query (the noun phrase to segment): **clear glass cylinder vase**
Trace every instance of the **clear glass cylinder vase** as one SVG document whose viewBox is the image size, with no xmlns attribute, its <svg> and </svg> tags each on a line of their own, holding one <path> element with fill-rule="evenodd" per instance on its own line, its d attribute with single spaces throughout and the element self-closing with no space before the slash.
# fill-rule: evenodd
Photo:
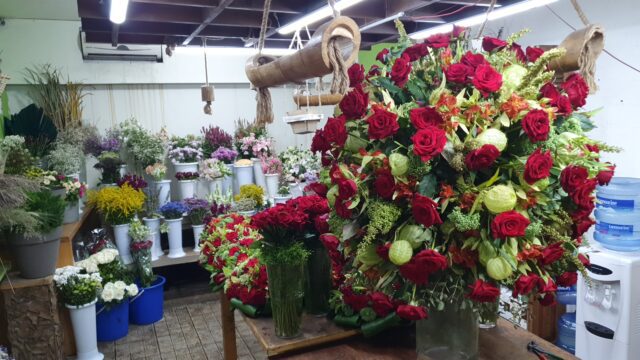
<svg viewBox="0 0 640 360">
<path fill-rule="evenodd" d="M 304 309 L 309 314 L 320 316 L 326 315 L 329 311 L 329 298 L 332 287 L 331 270 L 331 262 L 326 249 L 315 236 L 312 240 L 313 244 L 306 247 L 310 252 L 306 267 L 306 276 L 304 296 Z"/>
<path fill-rule="evenodd" d="M 473 360 L 478 359 L 478 337 L 479 331 L 477 314 L 469 307 L 462 309 L 456 304 L 447 304 L 442 311 L 431 310 L 428 319 L 422 320 L 416 322 L 416 350 L 419 356 L 425 356 L 430 359 L 447 360 Z"/>
<path fill-rule="evenodd" d="M 301 335 L 300 328 L 302 319 L 305 272 L 305 262 L 297 264 L 267 264 L 267 272 L 269 284 L 269 291 L 272 314 L 276 336 L 283 338 L 293 338 Z"/>
<path fill-rule="evenodd" d="M 482 303 L 479 304 L 478 319 L 479 327 L 483 329 L 495 328 L 499 314 L 499 298 L 496 302 Z"/>
</svg>

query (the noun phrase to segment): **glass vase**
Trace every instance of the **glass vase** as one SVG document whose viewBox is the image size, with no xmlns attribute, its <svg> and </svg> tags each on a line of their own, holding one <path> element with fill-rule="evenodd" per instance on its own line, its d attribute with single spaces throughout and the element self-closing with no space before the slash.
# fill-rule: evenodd
<svg viewBox="0 0 640 360">
<path fill-rule="evenodd" d="M 495 301 L 496 302 L 482 303 L 479 304 L 478 321 L 479 327 L 483 329 L 495 328 L 499 314 L 499 300 Z"/>
<path fill-rule="evenodd" d="M 326 249 L 316 236 L 307 241 L 307 248 L 310 253 L 306 267 L 306 276 L 304 296 L 304 309 L 309 314 L 319 316 L 325 316 L 329 311 L 329 298 L 332 287 L 331 270 L 331 262 Z"/>
<path fill-rule="evenodd" d="M 479 330 L 477 317 L 472 308 L 468 307 L 461 310 L 456 302 L 455 304 L 447 304 L 442 311 L 430 311 L 428 319 L 422 320 L 416 322 L 416 350 L 419 357 L 424 356 L 431 359 L 446 360 L 473 360 L 477 359 L 478 349 L 478 338 Z"/>
<path fill-rule="evenodd" d="M 276 336 L 284 339 L 297 337 L 301 334 L 300 329 L 303 306 L 303 299 L 305 272 L 305 261 L 298 264 L 267 264 L 267 271 L 269 286 L 269 291 L 272 313 Z"/>
</svg>

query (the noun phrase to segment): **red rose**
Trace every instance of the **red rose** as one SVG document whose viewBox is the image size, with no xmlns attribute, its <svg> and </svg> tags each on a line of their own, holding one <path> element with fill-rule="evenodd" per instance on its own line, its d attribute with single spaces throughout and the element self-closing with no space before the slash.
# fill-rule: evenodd
<svg viewBox="0 0 640 360">
<path fill-rule="evenodd" d="M 474 76 L 472 81 L 474 86 L 481 92 L 486 96 L 490 93 L 498 91 L 502 85 L 502 75 L 495 70 L 491 65 L 479 65 L 475 70 Z"/>
<path fill-rule="evenodd" d="M 586 102 L 586 98 L 589 93 L 589 88 L 587 84 L 581 75 L 577 73 L 573 73 L 575 74 L 570 75 L 561 86 L 567 94 L 574 108 L 578 108 L 584 106 Z"/>
<path fill-rule="evenodd" d="M 346 127 L 346 120 L 344 115 L 337 117 L 330 117 L 327 122 L 323 130 L 323 134 L 328 142 L 333 143 L 341 148 L 345 144 L 348 134 Z"/>
<path fill-rule="evenodd" d="M 426 39 L 425 38 L 424 42 L 427 46 L 435 49 L 438 48 L 444 48 L 449 46 L 451 34 L 447 34 L 441 33 L 440 34 L 436 34 L 432 35 Z"/>
<path fill-rule="evenodd" d="M 356 312 L 358 312 L 365 307 L 368 306 L 369 301 L 369 297 L 365 294 L 355 294 L 350 288 L 346 288 L 342 290 L 344 303 L 349 306 Z"/>
<path fill-rule="evenodd" d="M 311 151 L 315 153 L 316 152 L 324 153 L 330 150 L 331 149 L 331 145 L 327 140 L 322 129 L 317 129 L 312 140 L 311 147 L 310 146 Z"/>
<path fill-rule="evenodd" d="M 560 175 L 560 182 L 562 189 L 566 192 L 570 194 L 576 190 L 579 186 L 587 180 L 588 176 L 588 170 L 584 167 L 573 165 L 569 165 L 563 169 Z"/>
<path fill-rule="evenodd" d="M 360 64 L 354 63 L 348 70 L 348 75 L 350 84 L 349 86 L 351 87 L 355 87 L 363 82 L 365 77 L 365 70 L 364 66 Z"/>
<path fill-rule="evenodd" d="M 322 183 L 318 182 L 313 182 L 308 185 L 309 190 L 312 191 L 319 196 L 325 198 L 328 191 L 328 190 L 327 186 Z"/>
<path fill-rule="evenodd" d="M 391 79 L 398 87 L 403 88 L 408 81 L 409 75 L 411 73 L 412 67 L 411 63 L 407 55 L 403 55 L 396 59 L 392 67 L 390 77 Z"/>
<path fill-rule="evenodd" d="M 335 206 L 336 214 L 342 218 L 345 219 L 349 219 L 353 216 L 352 211 L 349 207 L 351 203 L 350 201 L 343 201 L 339 199 L 337 199 L 334 205 Z"/>
<path fill-rule="evenodd" d="M 546 284 L 542 278 L 538 281 L 538 289 L 540 293 L 553 293 L 557 291 L 557 287 L 554 281 L 550 278 L 549 277 L 547 281 Z"/>
<path fill-rule="evenodd" d="M 427 227 L 442 223 L 437 207 L 439 206 L 435 201 L 428 197 L 419 194 L 415 194 L 412 200 L 412 213 L 414 218 L 418 223 L 423 225 Z"/>
<path fill-rule="evenodd" d="M 427 55 L 428 53 L 428 49 L 426 44 L 422 43 L 418 43 L 418 44 L 413 45 L 404 50 L 403 55 L 405 55 L 405 53 L 411 62 L 415 61 Z"/>
<path fill-rule="evenodd" d="M 512 295 L 514 298 L 520 295 L 527 295 L 533 291 L 541 278 L 537 275 L 532 273 L 528 275 L 522 275 L 515 281 L 513 290 Z"/>
<path fill-rule="evenodd" d="M 597 144 L 585 144 L 586 149 L 591 152 L 598 153 L 600 152 L 600 150 Z"/>
<path fill-rule="evenodd" d="M 411 138 L 413 145 L 413 153 L 421 157 L 424 163 L 442 152 L 446 144 L 447 140 L 445 131 L 436 127 L 428 127 L 418 130 Z"/>
<path fill-rule="evenodd" d="M 528 61 L 533 63 L 534 62 L 545 52 L 542 48 L 528 46 L 526 49 L 526 57 Z"/>
<path fill-rule="evenodd" d="M 383 108 L 374 108 L 374 113 L 367 118 L 369 139 L 374 140 L 382 140 L 390 136 L 393 136 L 399 129 L 399 125 L 397 121 L 397 114 L 390 112 Z"/>
<path fill-rule="evenodd" d="M 582 254 L 578 254 L 578 260 L 584 265 L 582 266 L 589 267 L 590 265 L 590 261 L 588 257 L 586 255 Z"/>
<path fill-rule="evenodd" d="M 466 155 L 465 159 L 465 163 L 468 169 L 472 171 L 476 171 L 488 168 L 492 166 L 497 158 L 500 156 L 500 152 L 497 147 L 491 144 L 486 144 L 481 147 L 477 149 L 471 151 Z"/>
<path fill-rule="evenodd" d="M 467 296 L 472 300 L 478 302 L 495 302 L 500 294 L 500 289 L 488 282 L 486 282 L 478 278 L 473 285 L 470 285 L 471 291 Z"/>
<path fill-rule="evenodd" d="M 386 200 L 392 200 L 393 195 L 395 191 L 395 180 L 393 176 L 390 171 L 385 169 L 382 169 L 377 172 L 376 177 L 374 181 L 373 186 L 378 196 Z"/>
<path fill-rule="evenodd" d="M 550 99 L 550 101 L 551 105 L 555 106 L 556 105 L 558 100 L 561 95 L 560 93 L 554 84 L 550 82 L 549 82 L 545 84 L 540 88 L 540 95 L 541 97 Z"/>
<path fill-rule="evenodd" d="M 464 34 L 466 32 L 467 28 L 460 26 L 454 24 L 453 29 L 451 33 L 451 35 L 453 38 L 457 38 Z"/>
<path fill-rule="evenodd" d="M 213 282 L 217 285 L 223 284 L 225 282 L 226 278 L 225 274 L 223 273 L 217 273 L 213 278 Z"/>
<path fill-rule="evenodd" d="M 455 63 L 446 68 L 444 72 L 446 77 L 447 81 L 456 83 L 461 84 L 465 84 L 469 82 L 469 77 L 473 75 L 474 69 L 467 65 L 460 63 Z"/>
<path fill-rule="evenodd" d="M 389 261 L 389 252 L 391 245 L 391 243 L 387 242 L 387 243 L 377 246 L 375 251 L 377 255 L 381 258 L 386 261 Z"/>
<path fill-rule="evenodd" d="M 532 143 L 543 141 L 547 140 L 550 130 L 550 126 L 549 115 L 545 110 L 535 109 L 528 112 L 522 120 L 521 124 L 524 131 Z"/>
<path fill-rule="evenodd" d="M 357 185 L 354 180 L 349 179 L 345 179 L 338 182 L 338 198 L 343 199 L 351 199 L 357 192 Z"/>
<path fill-rule="evenodd" d="M 544 266 L 549 265 L 561 259 L 564 253 L 564 249 L 561 242 L 557 242 L 552 244 L 551 244 L 546 247 L 542 250 L 542 255 L 540 259 L 540 263 Z"/>
<path fill-rule="evenodd" d="M 399 317 L 406 320 L 413 321 L 421 320 L 427 318 L 428 314 L 424 307 L 408 305 L 401 305 L 397 308 L 396 312 Z"/>
<path fill-rule="evenodd" d="M 467 51 L 462 57 L 460 60 L 460 64 L 461 63 L 471 67 L 475 70 L 479 65 L 489 65 L 484 56 L 484 55 L 477 53 L 479 54 L 472 53 L 471 51 Z"/>
<path fill-rule="evenodd" d="M 494 50 L 500 50 L 507 46 L 509 44 L 505 41 L 497 38 L 489 37 L 484 37 L 482 41 L 482 47 L 484 51 L 490 52 Z"/>
<path fill-rule="evenodd" d="M 573 111 L 573 109 L 570 100 L 567 95 L 563 95 L 559 97 L 557 103 L 553 106 L 556 106 L 558 113 L 564 115 L 570 115 Z"/>
<path fill-rule="evenodd" d="M 368 105 L 368 94 L 364 92 L 361 86 L 356 86 L 343 97 L 339 104 L 339 107 L 343 114 L 348 119 L 360 119 L 366 114 Z"/>
<path fill-rule="evenodd" d="M 372 65 L 369 70 L 367 75 L 367 79 L 368 78 L 375 76 L 379 76 L 381 73 L 380 68 L 376 65 Z"/>
<path fill-rule="evenodd" d="M 525 164 L 524 179 L 528 184 L 532 185 L 539 180 L 547 178 L 550 174 L 550 170 L 553 165 L 553 160 L 550 151 L 544 152 L 544 154 L 540 148 L 538 148 L 530 155 Z"/>
<path fill-rule="evenodd" d="M 525 231 L 530 222 L 526 217 L 514 210 L 510 210 L 499 214 L 494 218 L 491 224 L 491 228 L 492 234 L 495 239 L 503 239 L 509 237 L 521 237 L 525 235 Z"/>
<path fill-rule="evenodd" d="M 393 311 L 394 306 L 389 297 L 385 294 L 381 292 L 372 293 L 370 297 L 372 305 L 372 308 L 378 317 L 386 317 L 389 313 Z"/>
<path fill-rule="evenodd" d="M 585 233 L 595 224 L 594 220 L 587 216 L 574 221 L 574 236 L 576 237 L 581 236 Z"/>
<path fill-rule="evenodd" d="M 328 218 L 329 216 L 328 214 L 325 214 L 315 217 L 314 222 L 314 227 L 319 234 L 324 234 L 329 232 L 330 230 L 328 222 Z"/>
<path fill-rule="evenodd" d="M 381 61 L 379 62 L 386 63 L 387 61 L 387 56 L 389 53 L 389 49 L 386 48 L 382 50 L 376 55 L 376 60 Z"/>
<path fill-rule="evenodd" d="M 544 294 L 544 296 L 539 299 L 539 303 L 543 306 L 552 306 L 556 304 L 556 302 L 555 295 L 551 293 L 546 293 L 548 294 Z"/>
<path fill-rule="evenodd" d="M 513 43 L 509 48 L 509 50 L 515 53 L 516 55 L 517 60 L 521 62 L 526 64 L 527 62 L 527 58 L 522 48 L 519 44 Z"/>
<path fill-rule="evenodd" d="M 577 272 L 573 271 L 575 272 L 565 272 L 559 276 L 558 276 L 556 280 L 556 284 L 562 287 L 570 287 L 576 284 L 577 282 Z"/>
<path fill-rule="evenodd" d="M 597 185 L 597 179 L 588 179 L 578 186 L 574 190 L 570 195 L 574 203 L 581 207 L 590 208 L 590 206 L 594 200 L 592 195 Z"/>
<path fill-rule="evenodd" d="M 616 166 L 614 165 L 610 165 L 609 167 L 608 165 L 608 170 L 604 170 L 600 171 L 597 175 L 597 181 L 600 186 L 608 185 L 614 175 L 615 170 Z"/>
<path fill-rule="evenodd" d="M 427 249 L 421 251 L 413 256 L 409 262 L 399 267 L 400 275 L 418 285 L 424 285 L 428 284 L 429 278 L 430 275 L 440 270 L 445 270 L 448 265 L 447 258 L 436 251 L 431 249 Z"/>
<path fill-rule="evenodd" d="M 442 116 L 437 111 L 434 107 L 425 107 L 411 109 L 409 113 L 410 120 L 413 125 L 416 129 L 424 129 L 428 127 L 434 126 L 438 127 L 444 123 Z"/>
<path fill-rule="evenodd" d="M 328 253 L 330 258 L 334 261 L 340 260 L 342 256 L 338 248 L 340 244 L 340 240 L 333 234 L 326 233 L 319 236 L 319 240 L 324 246 Z"/>
</svg>

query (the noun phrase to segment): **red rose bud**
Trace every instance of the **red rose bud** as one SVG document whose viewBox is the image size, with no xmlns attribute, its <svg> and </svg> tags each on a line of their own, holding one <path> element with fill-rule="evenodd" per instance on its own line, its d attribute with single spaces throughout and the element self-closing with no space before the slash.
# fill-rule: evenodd
<svg viewBox="0 0 640 360">
<path fill-rule="evenodd" d="M 415 194 L 413 198 L 411 203 L 413 216 L 417 223 L 424 225 L 426 227 L 430 227 L 442 223 L 438 210 L 438 206 L 436 202 L 430 198 L 419 194 Z"/>
<path fill-rule="evenodd" d="M 472 300 L 478 302 L 495 302 L 500 294 L 500 290 L 495 286 L 488 282 L 486 282 L 478 278 L 475 283 L 468 287 L 472 290 L 467 296 Z"/>
<path fill-rule="evenodd" d="M 398 116 L 394 113 L 390 112 L 383 108 L 375 108 L 374 113 L 367 118 L 369 139 L 374 140 L 381 140 L 394 135 L 399 129 L 399 125 L 397 121 Z"/>
<path fill-rule="evenodd" d="M 460 84 L 465 84 L 469 82 L 469 78 L 474 74 L 474 69 L 467 65 L 460 63 L 455 63 L 446 68 L 444 72 L 446 77 L 447 81 Z"/>
<path fill-rule="evenodd" d="M 348 288 L 342 289 L 344 303 L 349 306 L 356 312 L 358 312 L 364 308 L 368 306 L 369 301 L 369 297 L 365 294 L 355 294 L 352 289 Z"/>
<path fill-rule="evenodd" d="M 570 194 L 574 192 L 579 186 L 587 180 L 588 176 L 588 170 L 584 167 L 573 165 L 569 165 L 562 170 L 560 177 L 560 183 L 563 190 Z"/>
<path fill-rule="evenodd" d="M 433 107 L 419 107 L 421 108 L 416 108 L 409 111 L 409 115 L 412 125 L 417 129 L 424 129 L 433 126 L 438 127 L 444 124 L 444 120 L 438 111 Z"/>
<path fill-rule="evenodd" d="M 528 61 L 533 63 L 534 62 L 545 52 L 542 48 L 528 46 L 526 49 L 526 57 Z"/>
<path fill-rule="evenodd" d="M 434 250 L 428 249 L 421 251 L 413 256 L 409 262 L 399 267 L 400 274 L 408 280 L 418 285 L 424 285 L 428 284 L 430 274 L 437 272 L 437 271 L 446 269 L 448 265 L 447 258 Z"/>
<path fill-rule="evenodd" d="M 453 29 L 451 33 L 451 35 L 453 38 L 457 38 L 464 34 L 466 32 L 467 28 L 460 26 L 454 24 Z"/>
<path fill-rule="evenodd" d="M 412 67 L 411 63 L 407 55 L 404 55 L 398 58 L 397 58 L 392 67 L 390 76 L 391 80 L 395 83 L 395 85 L 401 88 L 405 86 L 408 81 L 409 75 L 411 73 Z"/>
<path fill-rule="evenodd" d="M 213 280 L 216 285 L 220 285 L 220 284 L 224 283 L 224 282 L 226 278 L 224 274 L 225 273 L 217 273 L 213 278 Z"/>
<path fill-rule="evenodd" d="M 327 122 L 323 130 L 323 134 L 328 142 L 334 144 L 339 147 L 343 147 L 348 137 L 348 133 L 346 127 L 346 120 L 344 115 L 337 117 L 330 117 Z"/>
<path fill-rule="evenodd" d="M 346 179 L 345 180 L 341 180 L 338 184 L 338 197 L 341 199 L 351 199 L 357 192 L 357 185 L 354 180 Z"/>
<path fill-rule="evenodd" d="M 541 279 L 538 275 L 532 273 L 528 275 L 522 275 L 518 278 L 514 284 L 512 295 L 514 298 L 520 295 L 527 295 L 533 291 Z"/>
<path fill-rule="evenodd" d="M 393 196 L 395 192 L 395 179 L 389 170 L 385 169 L 381 169 L 376 172 L 376 176 L 374 181 L 373 186 L 377 195 L 386 200 L 392 200 Z"/>
<path fill-rule="evenodd" d="M 351 219 L 352 215 L 353 215 L 352 211 L 349 207 L 351 203 L 350 201 L 343 201 L 338 199 L 335 203 L 335 207 L 336 213 L 337 215 L 344 219 Z"/>
<path fill-rule="evenodd" d="M 548 279 L 546 283 L 544 281 L 541 277 L 538 283 L 538 291 L 541 293 L 554 293 L 557 291 L 557 287 L 555 282 L 550 278 Z"/>
<path fill-rule="evenodd" d="M 491 228 L 492 234 L 495 239 L 504 239 L 508 237 L 521 237 L 525 235 L 525 231 L 530 222 L 526 217 L 514 210 L 510 210 L 499 214 L 494 218 L 491 224 Z"/>
<path fill-rule="evenodd" d="M 561 86 L 562 88 L 567 94 L 574 108 L 578 108 L 584 106 L 586 103 L 586 98 L 589 93 L 589 88 L 587 84 L 581 75 L 577 73 L 573 73 L 575 74 L 570 75 Z"/>
<path fill-rule="evenodd" d="M 534 143 L 547 140 L 550 130 L 550 126 L 549 115 L 545 110 L 535 109 L 528 112 L 522 120 L 521 124 L 523 129 L 525 133 L 528 137 L 531 142 Z"/>
<path fill-rule="evenodd" d="M 372 304 L 372 308 L 378 317 L 382 318 L 386 316 L 393 311 L 394 305 L 388 295 L 381 292 L 376 292 L 370 295 L 370 299 Z"/>
<path fill-rule="evenodd" d="M 610 165 L 609 167 L 608 165 L 608 170 L 604 170 L 600 171 L 597 175 L 597 181 L 600 186 L 604 186 L 609 184 L 614 174 L 616 166 L 614 165 Z"/>
<path fill-rule="evenodd" d="M 543 306 L 547 307 L 548 306 L 552 306 L 556 304 L 556 300 L 555 295 L 551 293 L 548 293 L 539 299 L 539 303 Z"/>
<path fill-rule="evenodd" d="M 502 85 L 502 75 L 495 70 L 491 65 L 479 65 L 475 70 L 474 76 L 472 82 L 475 88 L 477 88 L 485 97 L 490 93 L 498 91 Z"/>
<path fill-rule="evenodd" d="M 340 240 L 335 235 L 327 233 L 320 235 L 319 239 L 328 251 L 331 252 L 338 251 L 338 248 L 340 244 Z"/>
<path fill-rule="evenodd" d="M 365 77 L 365 70 L 364 66 L 360 64 L 354 63 L 348 70 L 348 75 L 350 83 L 349 87 L 355 87 L 363 82 Z"/>
<path fill-rule="evenodd" d="M 376 55 L 376 60 L 386 64 L 388 55 L 389 53 L 389 49 L 386 49 L 386 48 L 382 50 Z"/>
<path fill-rule="evenodd" d="M 570 115 L 573 111 L 571 103 L 568 97 L 568 96 L 563 95 L 558 98 L 557 104 L 555 105 L 557 108 L 557 112 L 562 115 Z"/>
<path fill-rule="evenodd" d="M 588 267 L 590 266 L 590 262 L 589 258 L 585 255 L 583 254 L 579 254 L 578 256 L 578 260 L 584 265 L 582 266 Z"/>
<path fill-rule="evenodd" d="M 356 86 L 343 97 L 339 104 L 339 107 L 343 115 L 348 119 L 360 119 L 366 114 L 369 100 L 368 94 L 364 92 L 363 88 L 360 86 Z"/>
<path fill-rule="evenodd" d="M 399 305 L 395 313 L 401 318 L 406 320 L 413 321 L 421 320 L 427 318 L 428 314 L 424 307 L 408 305 Z"/>
<path fill-rule="evenodd" d="M 412 46 L 411 46 L 404 50 L 403 55 L 405 55 L 405 53 L 411 62 L 415 61 L 420 59 L 428 54 L 428 49 L 426 44 L 422 43 L 419 43 Z"/>
<path fill-rule="evenodd" d="M 451 34 L 447 33 L 448 34 L 439 33 L 441 34 L 436 34 L 432 35 L 423 41 L 429 47 L 434 49 L 439 48 L 444 48 L 449 46 Z"/>
<path fill-rule="evenodd" d="M 592 195 L 597 185 L 597 179 L 588 179 L 578 186 L 574 190 L 570 195 L 574 203 L 581 207 L 587 208 L 591 208 L 591 204 L 595 201 Z"/>
<path fill-rule="evenodd" d="M 581 236 L 588 231 L 591 227 L 591 226 L 595 225 L 595 221 L 589 217 L 584 217 L 574 222 L 574 237 L 579 237 Z"/>
<path fill-rule="evenodd" d="M 526 64 L 527 62 L 527 58 L 522 48 L 519 44 L 513 43 L 509 48 L 509 50 L 515 53 L 518 60 L 519 61 Z"/>
<path fill-rule="evenodd" d="M 545 84 L 540 88 L 540 97 L 549 99 L 552 106 L 556 106 L 558 100 L 561 95 L 559 91 L 553 83 L 549 82 Z"/>
<path fill-rule="evenodd" d="M 426 162 L 442 152 L 446 144 L 447 140 L 445 131 L 436 127 L 429 127 L 418 130 L 411 138 L 413 145 L 413 153 L 421 157 L 422 161 Z"/>
<path fill-rule="evenodd" d="M 507 46 L 509 44 L 505 41 L 497 38 L 489 37 L 484 37 L 482 41 L 482 47 L 484 51 L 490 52 L 496 50 L 500 50 Z"/>
<path fill-rule="evenodd" d="M 381 258 L 386 261 L 389 261 L 389 253 L 391 245 L 391 243 L 387 242 L 387 243 L 377 246 L 375 251 L 377 255 Z"/>
<path fill-rule="evenodd" d="M 577 272 L 573 271 L 575 272 L 565 272 L 559 276 L 557 277 L 556 282 L 557 285 L 563 287 L 570 287 L 576 284 L 577 282 Z"/>
<path fill-rule="evenodd" d="M 469 66 L 475 70 L 479 65 L 489 65 L 483 54 L 475 54 L 470 51 L 467 51 L 462 57 L 460 60 L 460 63 Z"/>
<path fill-rule="evenodd" d="M 490 144 L 486 144 L 481 147 L 477 149 L 471 151 L 466 155 L 465 160 L 465 164 L 470 171 L 476 171 L 488 168 L 492 166 L 497 158 L 500 156 L 500 152 L 496 146 Z"/>
<path fill-rule="evenodd" d="M 323 215 L 317 216 L 314 220 L 314 227 L 319 234 L 324 234 L 329 232 L 330 230 L 328 222 L 328 217 L 329 217 L 328 213 Z"/>
<path fill-rule="evenodd" d="M 543 179 L 547 178 L 550 174 L 550 170 L 553 165 L 553 160 L 550 151 L 544 152 L 544 154 L 540 148 L 538 148 L 530 155 L 525 164 L 524 179 L 528 184 L 532 185 L 536 182 Z"/>
<path fill-rule="evenodd" d="M 544 266 L 550 265 L 559 260 L 563 257 L 564 253 L 564 249 L 561 242 L 558 242 L 551 244 L 546 247 L 542 250 L 542 256 L 539 262 Z"/>
</svg>

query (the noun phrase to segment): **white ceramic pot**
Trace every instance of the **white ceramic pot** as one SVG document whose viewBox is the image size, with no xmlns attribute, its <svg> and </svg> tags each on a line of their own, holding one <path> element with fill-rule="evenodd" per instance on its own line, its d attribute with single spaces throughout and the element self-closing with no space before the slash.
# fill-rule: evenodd
<svg viewBox="0 0 640 360">
<path fill-rule="evenodd" d="M 240 211 L 237 213 L 244 216 L 248 216 L 248 217 L 252 216 L 256 214 L 256 210 L 252 210 L 250 211 Z"/>
<path fill-rule="evenodd" d="M 122 164 L 119 169 L 119 173 L 121 178 L 125 176 L 127 172 L 127 166 L 126 164 Z"/>
<path fill-rule="evenodd" d="M 100 188 L 102 188 L 116 187 L 119 186 L 115 183 L 111 183 L 109 184 L 102 184 L 101 183 Z"/>
<path fill-rule="evenodd" d="M 170 201 L 171 180 L 160 180 L 158 181 L 154 181 L 155 187 L 155 192 L 158 197 L 158 206 L 161 207 Z"/>
<path fill-rule="evenodd" d="M 199 243 L 201 234 L 203 231 L 205 226 L 206 225 L 203 224 L 199 225 L 192 225 L 193 232 L 194 236 L 194 239 L 195 243 L 193 251 L 196 252 L 200 252 L 200 248 Z"/>
<path fill-rule="evenodd" d="M 197 182 L 196 180 L 180 180 L 182 181 L 178 181 L 180 196 L 180 200 L 183 200 L 187 198 L 191 198 L 194 197 L 196 188 Z"/>
<path fill-rule="evenodd" d="M 65 305 L 69 310 L 71 320 L 75 339 L 76 351 L 76 360 L 102 360 L 105 356 L 98 351 L 97 342 L 96 313 L 95 306 L 97 299 L 92 302 L 84 305 L 76 306 Z"/>
<path fill-rule="evenodd" d="M 161 247 L 161 243 L 160 224 L 161 218 L 143 218 L 143 223 L 144 222 L 145 226 L 149 227 L 151 235 L 152 245 L 151 251 L 152 261 L 156 261 L 159 257 L 165 255 Z"/>
<path fill-rule="evenodd" d="M 130 224 L 124 224 L 120 225 L 113 225 L 114 236 L 116 244 L 118 250 L 123 263 L 126 265 L 132 263 L 132 257 L 130 251 L 130 247 L 131 239 L 128 233 Z"/>
<path fill-rule="evenodd" d="M 290 195 L 291 193 L 292 198 L 296 198 L 302 196 L 303 196 L 303 188 L 302 184 L 295 182 L 297 183 L 289 183 Z"/>
<path fill-rule="evenodd" d="M 80 173 L 73 173 L 66 175 L 66 176 L 72 179 L 74 179 L 79 180 L 80 178 Z"/>
<path fill-rule="evenodd" d="M 278 195 L 274 197 L 274 204 L 283 204 L 285 203 L 293 197 L 291 195 L 283 196 Z"/>
<path fill-rule="evenodd" d="M 198 170 L 198 164 L 197 162 L 189 163 L 178 163 L 174 162 L 173 164 L 176 173 L 181 172 L 197 172 Z"/>
<path fill-rule="evenodd" d="M 182 246 L 182 218 L 177 219 L 164 219 L 168 226 L 169 253 L 168 256 L 170 258 L 177 258 L 185 256 L 185 253 Z"/>
<path fill-rule="evenodd" d="M 71 203 L 73 204 L 67 203 L 64 214 L 63 224 L 67 224 L 74 223 L 78 221 L 79 221 L 80 216 L 79 205 L 79 201 L 75 201 L 77 202 Z"/>
<path fill-rule="evenodd" d="M 266 174 L 265 177 L 266 183 L 267 193 L 270 198 L 275 198 L 277 195 L 279 185 L 280 175 L 278 174 Z"/>
<path fill-rule="evenodd" d="M 237 189 L 233 189 L 235 193 L 239 193 L 240 187 L 244 185 L 253 184 L 253 165 L 248 165 L 242 166 L 234 165 L 235 176 Z"/>
<path fill-rule="evenodd" d="M 226 176 L 223 179 L 223 194 L 227 194 L 228 191 L 233 191 L 233 178 L 234 180 L 233 171 L 233 164 L 225 164 L 230 171 L 231 171 L 232 175 Z"/>
<path fill-rule="evenodd" d="M 221 194 L 224 194 L 223 186 L 224 182 L 224 179 L 225 178 L 221 177 L 208 181 L 208 193 L 211 194 L 215 193 L 219 190 Z"/>
<path fill-rule="evenodd" d="M 253 166 L 254 180 L 256 185 L 261 186 L 266 194 L 267 191 L 265 177 L 262 167 L 262 163 L 260 159 L 258 158 L 252 158 Z"/>
</svg>

